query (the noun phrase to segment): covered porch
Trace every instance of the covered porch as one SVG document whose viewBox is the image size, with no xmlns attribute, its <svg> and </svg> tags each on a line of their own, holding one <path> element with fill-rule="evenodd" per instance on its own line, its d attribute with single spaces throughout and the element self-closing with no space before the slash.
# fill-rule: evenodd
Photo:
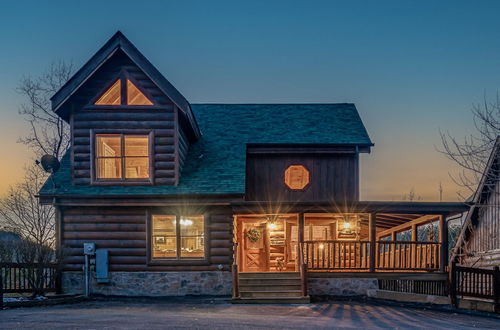
<svg viewBox="0 0 500 330">
<path fill-rule="evenodd" d="M 385 202 L 359 202 L 355 204 L 340 206 L 307 203 L 281 204 L 251 202 L 245 202 L 235 206 L 235 262 L 239 272 L 298 272 L 302 266 L 309 272 L 337 273 L 356 272 L 384 273 L 391 272 L 445 272 L 448 262 L 448 228 L 446 222 L 447 217 L 464 211 L 468 206 L 462 203 Z"/>
</svg>

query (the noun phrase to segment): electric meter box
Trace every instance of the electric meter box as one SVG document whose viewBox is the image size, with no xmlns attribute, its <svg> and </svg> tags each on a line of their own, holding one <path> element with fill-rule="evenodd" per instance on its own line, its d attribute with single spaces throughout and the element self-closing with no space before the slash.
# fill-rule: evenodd
<svg viewBox="0 0 500 330">
<path fill-rule="evenodd" d="M 95 243 L 84 243 L 84 247 L 83 245 L 84 251 L 84 255 L 94 255 L 96 250 Z"/>
</svg>

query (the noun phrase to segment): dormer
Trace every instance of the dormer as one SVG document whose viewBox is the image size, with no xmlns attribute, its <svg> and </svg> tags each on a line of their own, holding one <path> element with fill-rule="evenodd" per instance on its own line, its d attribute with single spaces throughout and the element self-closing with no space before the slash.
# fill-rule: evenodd
<svg viewBox="0 0 500 330">
<path fill-rule="evenodd" d="M 51 98 L 53 110 L 70 124 L 72 143 L 71 148 L 72 182 L 78 185 L 177 185 L 180 179 L 181 169 L 190 144 L 199 139 L 200 132 L 189 103 L 143 55 L 138 51 L 122 33 L 118 32 Z"/>
</svg>

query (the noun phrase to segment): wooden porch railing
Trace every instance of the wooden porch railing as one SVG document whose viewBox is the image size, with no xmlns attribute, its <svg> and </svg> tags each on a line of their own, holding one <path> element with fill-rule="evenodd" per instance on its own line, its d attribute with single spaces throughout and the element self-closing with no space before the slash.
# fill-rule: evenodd
<svg viewBox="0 0 500 330">
<path fill-rule="evenodd" d="M 369 257 L 370 241 L 345 241 L 323 240 L 321 241 L 308 241 L 304 242 L 305 263 L 310 270 L 348 269 L 369 269 Z"/>
<path fill-rule="evenodd" d="M 370 271 L 370 255 L 375 256 L 374 270 L 385 271 L 397 270 L 402 271 L 435 271 L 440 269 L 440 243 L 434 242 L 394 241 L 379 241 L 375 242 L 375 254 L 370 253 L 371 245 L 371 241 L 348 241 L 323 240 L 319 241 L 307 241 L 303 243 L 304 262 L 309 270 L 345 270 L 366 271 Z"/>
<path fill-rule="evenodd" d="M 492 269 L 483 269 L 460 266 L 452 262 L 450 272 L 450 294 L 452 302 L 455 306 L 458 306 L 458 297 L 468 297 L 492 300 L 496 305 L 497 310 L 500 306 L 500 271 L 498 265 Z"/>
<path fill-rule="evenodd" d="M 376 268 L 382 270 L 415 270 L 436 271 L 440 269 L 440 260 L 439 255 L 440 247 L 440 243 L 434 242 L 404 241 L 377 241 L 377 257 Z"/>
</svg>

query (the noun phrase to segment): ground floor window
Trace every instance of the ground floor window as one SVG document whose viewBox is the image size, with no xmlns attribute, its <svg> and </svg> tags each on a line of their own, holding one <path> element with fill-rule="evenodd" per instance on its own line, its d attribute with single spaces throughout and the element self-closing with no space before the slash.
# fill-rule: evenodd
<svg viewBox="0 0 500 330">
<path fill-rule="evenodd" d="M 152 242 L 151 246 L 152 250 L 151 254 L 153 259 L 205 259 L 205 225 L 204 216 L 159 215 L 152 215 Z"/>
</svg>

